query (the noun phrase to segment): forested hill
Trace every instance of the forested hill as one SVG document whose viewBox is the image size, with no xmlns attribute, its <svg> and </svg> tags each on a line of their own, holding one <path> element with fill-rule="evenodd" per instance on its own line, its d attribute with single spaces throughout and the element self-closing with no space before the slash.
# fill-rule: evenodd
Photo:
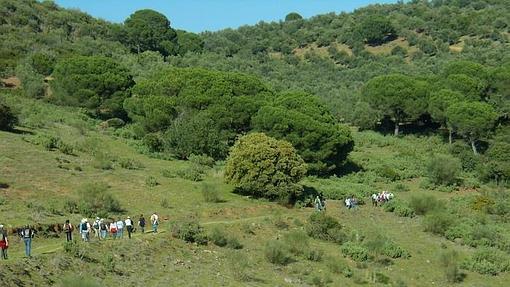
<svg viewBox="0 0 510 287">
<path fill-rule="evenodd" d="M 317 170 L 323 172 L 338 168 L 353 147 L 346 127 L 337 127 L 342 122 L 364 129 L 380 128 L 386 124 L 397 134 L 425 128 L 453 140 L 467 143 L 475 154 L 481 151 L 498 152 L 510 148 L 506 143 L 510 108 L 510 6 L 506 0 L 411 1 L 407 3 L 367 6 L 351 13 L 327 14 L 304 19 L 298 13 L 289 13 L 282 21 L 198 34 L 172 29 L 170 20 L 155 10 L 138 10 L 119 25 L 99 20 L 80 12 L 61 8 L 50 1 L 21 0 L 0 0 L 0 75 L 5 78 L 15 75 L 20 80 L 24 92 L 28 97 L 43 98 L 56 104 L 76 106 L 86 109 L 91 116 L 106 120 L 114 118 L 133 125 L 133 137 L 145 139 L 150 148 L 161 149 L 163 138 L 175 137 L 189 128 L 213 123 L 217 129 L 206 144 L 190 142 L 194 149 L 183 152 L 176 149 L 183 141 L 171 142 L 171 149 L 183 158 L 195 151 L 222 159 L 238 134 L 254 130 L 263 131 L 291 141 Z M 332 154 L 321 139 L 338 140 Z M 313 141 L 290 136 L 287 127 L 303 137 L 305 130 Z M 308 110 L 295 104 L 301 102 L 313 103 Z M 193 67 L 187 70 L 166 69 L 169 67 Z M 296 113 L 292 119 L 286 117 L 290 110 Z M 315 126 L 303 124 L 312 119 Z M 277 103 L 281 109 L 270 109 Z M 288 120 L 287 126 L 282 125 L 282 120 Z M 318 96 L 321 102 L 309 97 Z"/>
<path fill-rule="evenodd" d="M 359 116 L 365 112 L 364 104 L 358 104 L 360 88 L 365 82 L 375 76 L 396 73 L 428 77 L 436 74 L 450 61 L 460 59 L 473 61 L 489 67 L 501 66 L 510 61 L 509 37 L 510 5 L 505 0 L 467 1 L 415 1 L 390 5 L 373 5 L 348 13 L 318 15 L 309 19 L 302 19 L 298 14 L 290 13 L 284 21 L 269 23 L 262 22 L 256 25 L 202 34 L 205 44 L 203 53 L 199 55 L 190 55 L 170 59 L 172 63 L 184 66 L 201 66 L 224 70 L 235 70 L 257 74 L 273 84 L 278 89 L 303 89 L 320 96 L 331 106 L 338 118 L 359 125 L 366 125 L 373 120 Z"/>
</svg>

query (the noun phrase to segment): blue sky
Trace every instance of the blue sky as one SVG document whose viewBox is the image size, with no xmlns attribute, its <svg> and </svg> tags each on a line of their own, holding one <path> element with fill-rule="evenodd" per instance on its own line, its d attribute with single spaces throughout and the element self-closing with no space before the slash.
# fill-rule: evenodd
<svg viewBox="0 0 510 287">
<path fill-rule="evenodd" d="M 54 0 L 61 6 L 68 8 L 75 8 L 100 18 L 115 22 L 122 22 L 131 14 L 137 10 L 149 8 L 163 13 L 170 19 L 172 27 L 194 32 L 213 31 L 225 28 L 235 28 L 246 24 L 250 25 L 262 21 L 276 21 L 282 19 L 290 12 L 297 12 L 306 18 L 319 14 L 331 12 L 351 11 L 369 4 L 380 3 L 395 3 L 397 0 L 236 0 L 126 0 Z"/>
</svg>

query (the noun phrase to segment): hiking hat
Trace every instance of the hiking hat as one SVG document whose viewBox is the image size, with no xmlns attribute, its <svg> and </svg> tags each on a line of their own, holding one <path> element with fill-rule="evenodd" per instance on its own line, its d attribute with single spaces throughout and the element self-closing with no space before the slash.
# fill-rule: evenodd
<svg viewBox="0 0 510 287">
<path fill-rule="evenodd" d="M 100 218 L 98 217 L 96 217 L 96 220 L 100 220 Z"/>
<path fill-rule="evenodd" d="M 0 223 L 0 228 L 3 228 L 5 226 L 1 224 Z"/>
<path fill-rule="evenodd" d="M 128 216 L 127 219 L 130 219 L 130 216 Z"/>
</svg>

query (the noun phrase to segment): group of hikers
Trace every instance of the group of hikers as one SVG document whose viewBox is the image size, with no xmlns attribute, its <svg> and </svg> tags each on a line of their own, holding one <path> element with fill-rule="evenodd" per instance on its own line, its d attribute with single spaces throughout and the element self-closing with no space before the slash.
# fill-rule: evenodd
<svg viewBox="0 0 510 287">
<path fill-rule="evenodd" d="M 387 191 L 383 191 L 381 192 L 372 194 L 371 197 L 373 206 L 377 206 L 389 201 L 394 198 L 394 194 Z M 325 211 L 326 207 L 326 201 L 322 193 L 317 195 L 314 201 L 314 206 L 316 211 Z M 343 201 L 347 209 L 352 209 L 357 207 L 359 203 L 358 199 L 354 195 L 350 195 Z"/>
<path fill-rule="evenodd" d="M 394 198 L 394 194 L 387 191 L 383 191 L 379 193 L 375 193 L 371 195 L 372 203 L 373 206 L 377 206 L 384 203 L 389 201 L 393 199 Z"/>
<path fill-rule="evenodd" d="M 120 217 L 116 220 L 112 218 L 108 220 L 97 217 L 91 224 L 87 218 L 83 218 L 77 226 L 77 229 L 82 241 L 87 242 L 91 241 L 91 236 L 99 240 L 105 240 L 110 235 L 112 239 L 123 238 L 124 230 L 127 230 L 128 236 L 131 239 L 132 234 L 136 229 L 133 221 L 129 215 L 124 221 Z M 26 224 L 26 226 L 17 230 L 18 236 L 23 240 L 25 247 L 25 253 L 26 257 L 31 257 L 32 241 L 37 231 L 32 227 Z M 1 259 L 8 259 L 7 251 L 9 247 L 8 233 L 4 226 L 0 224 L 0 255 Z M 73 240 L 73 234 L 76 228 L 69 220 L 66 220 L 62 229 L 66 236 L 66 241 L 69 242 Z M 149 218 L 152 230 L 152 233 L 157 233 L 160 221 L 156 211 Z M 137 225 L 140 229 L 141 234 L 145 233 L 146 224 L 146 220 L 142 213 L 138 219 Z"/>
</svg>

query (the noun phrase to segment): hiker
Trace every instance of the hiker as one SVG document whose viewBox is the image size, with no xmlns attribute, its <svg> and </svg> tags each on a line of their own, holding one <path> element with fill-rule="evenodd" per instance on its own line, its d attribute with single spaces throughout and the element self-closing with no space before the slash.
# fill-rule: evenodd
<svg viewBox="0 0 510 287">
<path fill-rule="evenodd" d="M 117 236 L 118 238 L 122 238 L 123 236 L 124 225 L 124 221 L 119 217 L 117 223 L 116 222 L 117 228 Z"/>
<path fill-rule="evenodd" d="M 72 233 L 74 229 L 74 226 L 71 224 L 69 219 L 67 219 L 64 224 L 63 229 L 66 235 L 66 242 L 68 242 L 72 241 Z"/>
<path fill-rule="evenodd" d="M 90 235 L 91 227 L 86 218 L 84 218 L 81 220 L 80 227 L 80 231 L 81 237 L 83 241 L 88 242 L 90 238 Z"/>
<path fill-rule="evenodd" d="M 103 240 L 106 239 L 108 230 L 108 226 L 104 219 L 101 219 L 99 223 L 100 240 L 103 239 Z"/>
<path fill-rule="evenodd" d="M 321 211 L 322 209 L 322 203 L 320 197 L 317 195 L 314 201 L 316 211 Z"/>
<path fill-rule="evenodd" d="M 109 230 L 111 234 L 113 239 L 116 239 L 117 237 L 118 230 L 117 225 L 117 224 L 114 219 L 113 220 L 110 224 Z"/>
<path fill-rule="evenodd" d="M 21 237 L 24 242 L 25 246 L 25 254 L 27 257 L 31 257 L 31 248 L 32 238 L 34 237 L 35 233 L 34 229 L 32 228 L 28 225 L 27 225 L 21 230 L 20 235 Z"/>
<path fill-rule="evenodd" d="M 356 208 L 358 203 L 358 201 L 356 197 L 352 196 L 351 197 L 351 208 Z"/>
<path fill-rule="evenodd" d="M 141 214 L 138 222 L 138 227 L 139 225 L 142 235 L 145 231 L 145 229 L 146 221 L 143 215 L 144 214 Z"/>
<path fill-rule="evenodd" d="M 125 225 L 128 233 L 128 238 L 131 239 L 131 235 L 133 231 L 133 222 L 130 217 L 129 215 L 125 221 Z"/>
<path fill-rule="evenodd" d="M 92 228 L 94 232 L 94 237 L 100 239 L 99 233 L 100 225 L 99 227 L 100 223 L 100 218 L 98 217 L 96 217 L 96 219 L 93 224 L 92 227 Z"/>
<path fill-rule="evenodd" d="M 351 209 L 352 205 L 351 204 L 351 198 L 349 197 L 345 199 L 345 206 L 349 209 Z"/>
<path fill-rule="evenodd" d="M 153 233 L 157 233 L 157 229 L 159 224 L 159 218 L 155 211 L 151 216 L 150 218 L 152 226 Z"/>
<path fill-rule="evenodd" d="M 372 206 L 378 206 L 378 194 L 375 193 L 371 195 Z"/>
<path fill-rule="evenodd" d="M 9 244 L 7 236 L 7 232 L 4 228 L 4 226 L 0 224 L 0 255 L 3 260 L 7 260 L 8 259 L 7 250 L 9 246 Z"/>
</svg>

